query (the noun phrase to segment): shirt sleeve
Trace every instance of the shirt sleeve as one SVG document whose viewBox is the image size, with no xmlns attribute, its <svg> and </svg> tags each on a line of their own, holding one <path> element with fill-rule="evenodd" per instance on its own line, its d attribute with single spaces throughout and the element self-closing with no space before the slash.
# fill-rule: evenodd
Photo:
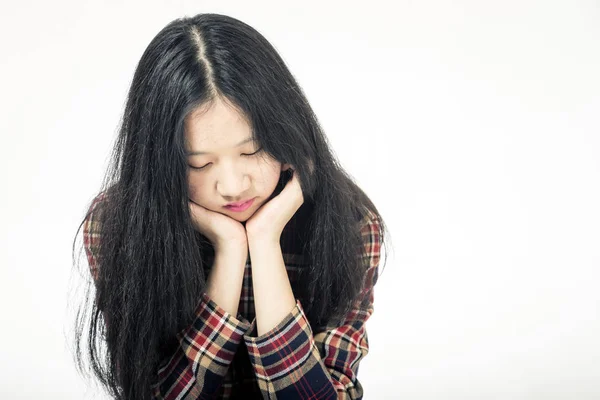
<svg viewBox="0 0 600 400">
<path fill-rule="evenodd" d="M 313 332 L 299 300 L 291 311 L 277 326 L 260 336 L 254 338 L 247 333 L 244 338 L 259 386 L 265 399 L 363 399 L 363 388 L 357 377 L 359 363 L 368 353 L 368 341 L 365 323 L 372 314 L 374 297 L 373 288 L 378 277 L 380 243 L 379 222 L 374 216 L 361 226 L 364 247 L 363 256 L 369 259 L 363 289 L 355 302 L 354 308 L 346 315 L 341 324 L 327 327 L 320 332 Z M 360 307 L 362 301 L 366 306 Z"/>
<path fill-rule="evenodd" d="M 244 335 L 251 328 L 251 324 L 238 313 L 237 319 L 215 303 L 205 292 L 201 297 L 195 312 L 196 317 L 192 323 L 176 335 L 179 342 L 174 354 L 160 363 L 152 390 L 154 399 L 212 399 L 217 397 L 225 376 Z M 92 277 L 96 281 L 98 277 L 98 250 L 100 243 L 100 225 L 95 210 L 103 196 L 99 196 L 94 200 L 84 223 L 84 245 Z M 105 317 L 105 324 L 109 323 Z"/>
</svg>

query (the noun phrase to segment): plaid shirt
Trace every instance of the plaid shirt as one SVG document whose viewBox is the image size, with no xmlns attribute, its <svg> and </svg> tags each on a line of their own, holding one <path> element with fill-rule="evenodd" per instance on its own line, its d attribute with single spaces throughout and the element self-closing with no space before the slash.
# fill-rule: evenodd
<svg viewBox="0 0 600 400">
<path fill-rule="evenodd" d="M 246 263 L 238 315 L 234 317 L 219 306 L 204 293 L 197 304 L 195 320 L 177 335 L 179 345 L 174 354 L 161 362 L 152 390 L 154 399 L 315 399 L 362 399 L 363 388 L 357 377 L 359 362 L 367 355 L 369 346 L 365 324 L 373 311 L 373 287 L 377 279 L 380 251 L 379 222 L 371 211 L 359 224 L 364 246 L 362 256 L 368 258 L 369 264 L 361 294 L 355 304 L 364 298 L 369 299 L 366 311 L 357 307 L 347 314 L 343 323 L 336 326 L 329 326 L 317 332 L 312 330 L 299 299 L 291 311 L 274 328 L 262 335 L 256 336 L 251 265 L 249 256 Z M 101 194 L 95 198 L 90 209 L 92 211 L 84 223 L 84 245 L 93 278 L 97 278 L 96 252 L 99 244 L 98 221 L 94 219 L 94 208 L 105 196 Z M 282 234 L 282 252 L 289 279 L 293 283 L 304 260 L 302 255 L 284 251 L 286 243 L 294 239 L 292 230 L 287 227 Z"/>
</svg>

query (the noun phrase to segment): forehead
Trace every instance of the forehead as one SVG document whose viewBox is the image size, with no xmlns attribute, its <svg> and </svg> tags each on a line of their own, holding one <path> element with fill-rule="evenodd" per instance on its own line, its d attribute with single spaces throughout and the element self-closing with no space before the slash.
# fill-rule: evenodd
<svg viewBox="0 0 600 400">
<path fill-rule="evenodd" d="M 229 103 L 219 98 L 210 103 L 202 105 L 192 110 L 185 118 L 184 125 L 186 146 L 189 150 L 210 152 L 213 150 L 233 148 L 243 140 L 252 136 L 252 129 L 247 117 L 236 107 Z"/>
</svg>

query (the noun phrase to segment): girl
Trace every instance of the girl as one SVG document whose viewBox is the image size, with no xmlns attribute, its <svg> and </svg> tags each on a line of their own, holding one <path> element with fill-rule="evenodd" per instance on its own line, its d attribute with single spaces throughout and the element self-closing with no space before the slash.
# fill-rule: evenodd
<svg viewBox="0 0 600 400">
<path fill-rule="evenodd" d="M 272 45 L 257 30 L 234 18 L 216 14 L 203 14 L 171 21 L 151 42 L 140 59 L 131 84 L 111 164 L 82 224 L 85 250 L 93 279 L 90 324 L 82 317 L 77 319 L 76 359 L 82 372 L 85 354 L 95 374 L 115 399 L 207 399 L 211 398 L 362 399 L 364 391 L 357 377 L 359 363 L 369 351 L 365 324 L 373 310 L 373 287 L 378 277 L 380 250 L 386 229 L 376 207 L 337 162 L 304 93 Z M 84 328 L 89 334 L 87 342 L 83 339 Z M 104 341 L 108 351 L 100 353 Z"/>
</svg>

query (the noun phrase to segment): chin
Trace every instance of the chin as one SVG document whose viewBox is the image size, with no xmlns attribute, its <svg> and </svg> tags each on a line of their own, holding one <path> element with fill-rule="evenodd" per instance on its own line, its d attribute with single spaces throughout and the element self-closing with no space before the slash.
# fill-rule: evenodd
<svg viewBox="0 0 600 400">
<path fill-rule="evenodd" d="M 226 214 L 227 216 L 240 222 L 244 222 L 250 218 L 252 216 L 250 215 L 241 215 L 240 213 L 237 213 L 233 214 Z"/>
</svg>

